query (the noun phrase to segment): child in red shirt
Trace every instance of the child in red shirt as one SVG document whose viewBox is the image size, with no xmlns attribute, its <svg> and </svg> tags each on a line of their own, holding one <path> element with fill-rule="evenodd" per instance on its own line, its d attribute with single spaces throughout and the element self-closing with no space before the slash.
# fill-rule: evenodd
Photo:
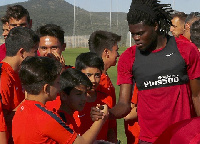
<svg viewBox="0 0 200 144">
<path fill-rule="evenodd" d="M 22 89 L 21 82 L 19 78 L 18 72 L 22 61 L 28 56 L 35 56 L 38 46 L 39 38 L 34 32 L 34 31 L 28 28 L 22 27 L 16 27 L 11 30 L 6 39 L 5 42 L 7 50 L 6 52 L 6 56 L 1 62 L 1 80 L 0 82 L 1 88 L 0 92 L 2 97 L 2 107 L 6 121 L 9 139 L 9 143 L 12 143 L 11 128 L 12 130 L 12 118 L 14 114 L 14 112 L 18 106 L 24 99 L 25 97 L 24 92 Z"/>
<path fill-rule="evenodd" d="M 103 59 L 104 65 L 104 69 L 102 72 L 101 79 L 99 83 L 99 85 L 97 89 L 98 90 L 102 92 L 107 94 L 107 99 L 112 102 L 111 105 L 111 109 L 116 103 L 116 98 L 115 89 L 111 81 L 109 75 L 108 77 L 107 71 L 111 66 L 115 66 L 117 62 L 117 58 L 119 57 L 118 48 L 119 50 L 117 43 L 121 40 L 121 36 L 118 35 L 114 33 L 106 31 L 99 30 L 94 32 L 90 35 L 89 42 L 89 47 L 90 51 L 95 53 L 100 57 Z M 117 123 L 116 119 L 112 119 L 114 120 L 110 120 L 110 124 L 114 125 L 115 137 L 117 137 Z M 113 132 L 109 133 L 112 134 L 112 133 Z"/>
<path fill-rule="evenodd" d="M 70 69 L 65 70 L 61 75 L 60 81 L 61 87 L 60 85 L 61 92 L 60 90 L 61 100 L 61 104 L 60 108 L 57 112 L 65 123 L 72 129 L 77 133 L 81 133 L 79 132 L 79 128 L 80 122 L 78 118 L 77 120 L 77 111 L 82 111 L 84 108 L 86 101 L 86 96 L 87 90 L 91 88 L 92 87 L 92 83 L 90 81 L 87 76 L 80 71 L 76 69 L 68 68 Z"/>
<path fill-rule="evenodd" d="M 46 109 L 45 104 L 47 101 L 54 100 L 57 94 L 60 89 L 60 78 L 61 66 L 59 62 L 51 58 L 45 57 L 30 57 L 22 62 L 20 71 L 19 73 L 22 84 L 24 88 L 27 92 L 27 98 L 20 106 L 17 110 L 13 119 L 13 127 L 12 132 L 14 141 L 16 144 L 27 143 L 31 144 L 32 143 L 58 143 L 63 144 L 61 143 L 77 144 L 81 143 L 88 144 L 92 143 L 95 139 L 99 131 L 105 120 L 108 115 L 106 105 L 103 111 L 105 114 L 104 120 L 102 120 L 95 122 L 88 132 L 82 136 L 78 136 L 70 127 L 65 124 L 59 116 L 55 113 Z"/>
<path fill-rule="evenodd" d="M 93 122 L 90 117 L 90 115 L 91 107 L 95 107 L 98 104 L 107 104 L 110 109 L 112 106 L 112 98 L 105 93 L 98 90 L 97 88 L 100 81 L 102 72 L 104 68 L 104 64 L 102 58 L 98 57 L 97 54 L 90 52 L 86 52 L 88 53 L 83 53 L 79 55 L 76 59 L 75 66 L 76 69 L 81 70 L 84 74 L 88 76 L 88 77 L 92 83 L 92 89 L 88 91 L 87 96 L 87 102 L 83 110 L 79 111 L 80 127 L 80 134 L 82 134 L 88 129 L 89 129 Z M 104 125 L 99 134 L 97 138 L 97 140 L 103 140 L 112 142 L 116 143 L 117 142 L 117 138 L 115 134 L 115 123 L 110 123 L 110 119 L 109 121 L 107 120 Z"/>
</svg>

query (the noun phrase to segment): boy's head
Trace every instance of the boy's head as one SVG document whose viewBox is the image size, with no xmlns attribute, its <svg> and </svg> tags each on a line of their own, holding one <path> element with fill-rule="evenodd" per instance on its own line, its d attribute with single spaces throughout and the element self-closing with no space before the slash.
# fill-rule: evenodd
<svg viewBox="0 0 200 144">
<path fill-rule="evenodd" d="M 184 36 L 189 40 L 191 40 L 191 36 L 190 29 L 191 25 L 196 21 L 200 19 L 200 13 L 198 12 L 192 12 L 189 14 L 188 15 L 185 21 L 185 30 L 183 36 Z"/>
<path fill-rule="evenodd" d="M 28 28 L 24 27 L 17 27 L 10 30 L 10 31 L 5 41 L 6 47 L 6 56 L 12 57 L 17 56 L 21 61 L 25 59 L 28 56 L 35 56 L 36 54 L 39 42 L 39 38 L 38 35 L 36 35 L 34 31 Z"/>
<path fill-rule="evenodd" d="M 61 102 L 69 107 L 73 112 L 75 111 L 79 111 L 83 110 L 84 107 L 86 102 L 86 91 L 92 87 L 92 84 L 86 75 L 84 74 L 79 70 L 71 68 L 66 69 L 61 75 L 60 80 L 61 98 Z"/>
<path fill-rule="evenodd" d="M 96 53 L 100 58 L 101 56 L 105 64 L 109 64 L 107 65 L 112 66 L 116 65 L 117 59 L 117 57 L 119 57 L 118 51 L 118 47 L 117 43 L 121 40 L 121 36 L 118 35 L 114 33 L 105 31 L 95 31 L 90 35 L 89 42 L 89 47 L 90 51 Z"/>
<path fill-rule="evenodd" d="M 88 53 L 81 53 L 77 58 L 76 57 L 75 68 L 81 71 L 89 78 L 93 85 L 91 91 L 94 91 L 97 87 L 100 81 L 101 76 L 102 72 L 104 69 L 104 63 L 102 59 L 103 58 L 98 57 L 97 54 L 90 52 L 86 52 Z"/>
<path fill-rule="evenodd" d="M 200 19 L 196 21 L 191 25 L 190 30 L 191 36 L 191 40 L 198 48 L 200 52 Z"/>
<path fill-rule="evenodd" d="M 1 19 L 1 21 L 3 25 L 2 32 L 3 30 L 2 37 L 3 35 L 5 40 L 9 32 L 8 16 L 7 18 L 7 16 L 3 16 Z"/>
<path fill-rule="evenodd" d="M 29 12 L 21 5 L 16 5 L 12 6 L 8 6 L 6 13 L 7 18 L 8 16 L 9 24 L 9 28 L 11 29 L 18 26 L 26 27 L 31 28 L 32 26 L 32 20 L 30 19 Z"/>
<path fill-rule="evenodd" d="M 45 57 L 28 57 L 22 62 L 21 67 L 19 73 L 19 77 L 20 77 L 23 88 L 27 91 L 28 94 L 33 95 L 39 95 L 41 94 L 45 97 L 42 97 L 48 100 L 53 100 L 55 99 L 60 88 L 60 83 L 59 85 L 60 78 L 61 66 L 59 62 L 51 58 Z"/>
<path fill-rule="evenodd" d="M 62 51 L 64 51 L 66 46 L 66 44 L 64 42 L 64 32 L 61 27 L 54 24 L 49 24 L 42 26 L 39 28 L 38 28 L 37 32 L 40 38 L 39 49 L 40 56 L 47 56 L 48 53 L 55 53 L 61 55 Z"/>
</svg>

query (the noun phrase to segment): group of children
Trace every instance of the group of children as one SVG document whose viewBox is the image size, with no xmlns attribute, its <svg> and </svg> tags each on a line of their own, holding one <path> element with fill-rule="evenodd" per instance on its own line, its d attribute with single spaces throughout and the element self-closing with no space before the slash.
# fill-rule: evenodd
<svg viewBox="0 0 200 144">
<path fill-rule="evenodd" d="M 108 109 L 112 108 L 116 103 L 115 90 L 109 77 L 106 72 L 111 66 L 115 66 L 119 56 L 117 43 L 121 40 L 121 36 L 107 31 L 96 31 L 90 35 L 89 46 L 90 52 L 80 54 L 77 58 L 74 66 L 65 65 L 65 60 L 62 55 L 62 51 L 64 51 L 66 46 L 64 42 L 64 32 L 61 27 L 53 24 L 47 24 L 38 28 L 36 32 L 30 29 L 31 21 L 26 9 L 19 5 L 16 5 L 9 8 L 15 14 L 17 9 L 22 12 L 18 16 L 8 18 L 9 33 L 5 38 L 6 55 L 0 63 L 1 67 L 1 85 L 0 89 L 1 93 L 0 112 L 1 119 L 0 140 L 1 144 L 8 143 L 68 143 L 83 143 L 87 144 L 92 143 L 118 143 L 117 136 L 117 121 L 108 119 Z M 96 107 L 105 114 L 94 123 L 90 117 L 90 113 L 91 107 Z M 24 26 L 19 22 L 25 19 Z"/>
</svg>

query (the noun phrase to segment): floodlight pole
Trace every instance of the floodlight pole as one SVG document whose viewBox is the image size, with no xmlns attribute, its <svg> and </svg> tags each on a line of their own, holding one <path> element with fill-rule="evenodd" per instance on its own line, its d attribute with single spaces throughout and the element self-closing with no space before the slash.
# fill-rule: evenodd
<svg viewBox="0 0 200 144">
<path fill-rule="evenodd" d="M 76 16 L 75 11 L 76 13 L 75 8 L 75 0 L 74 1 L 74 24 L 73 31 L 73 35 L 74 39 L 73 37 L 74 41 L 74 45 L 73 45 L 75 49 L 75 42 L 76 44 L 75 39 L 76 41 L 75 36 L 75 28 L 76 20 Z"/>
<path fill-rule="evenodd" d="M 175 0 L 173 0 L 173 8 L 175 11 Z"/>
<path fill-rule="evenodd" d="M 111 30 L 111 20 L 112 22 L 111 18 L 112 6 L 112 0 L 111 0 L 110 9 L 110 32 Z"/>
</svg>

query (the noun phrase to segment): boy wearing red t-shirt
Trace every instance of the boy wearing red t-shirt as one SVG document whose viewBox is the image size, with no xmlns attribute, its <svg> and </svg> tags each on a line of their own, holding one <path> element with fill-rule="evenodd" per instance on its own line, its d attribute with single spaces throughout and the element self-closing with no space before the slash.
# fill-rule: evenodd
<svg viewBox="0 0 200 144">
<path fill-rule="evenodd" d="M 101 120 L 94 123 L 90 130 L 82 136 L 78 136 L 70 127 L 65 124 L 59 116 L 55 113 L 46 109 L 45 104 L 48 101 L 55 100 L 56 96 L 60 89 L 60 78 L 61 66 L 59 62 L 51 58 L 45 57 L 29 57 L 21 63 L 21 68 L 19 74 L 22 84 L 24 88 L 27 92 L 27 98 L 20 106 L 17 110 L 15 115 L 13 119 L 13 127 L 12 132 L 14 141 L 16 144 L 27 143 L 31 144 L 32 143 L 61 143 L 59 144 L 69 143 L 80 144 L 78 143 L 90 144 L 95 140 L 96 136 L 104 122 L 108 114 L 107 112 L 107 108 L 105 105 L 103 112 L 105 113 L 105 117 Z"/>
<path fill-rule="evenodd" d="M 90 51 L 95 53 L 100 57 L 103 59 L 104 65 L 104 69 L 102 72 L 101 79 L 99 83 L 99 85 L 97 89 L 98 90 L 107 94 L 107 99 L 112 102 L 111 104 L 111 108 L 116 105 L 116 100 L 115 89 L 107 73 L 107 71 L 111 66 L 115 66 L 117 62 L 117 58 L 119 57 L 118 48 L 118 47 L 117 43 L 121 40 L 121 36 L 111 32 L 104 31 L 98 30 L 100 31 L 96 31 L 91 34 L 89 40 L 89 47 Z M 115 124 L 115 125 L 114 129 L 116 134 L 115 138 L 117 135 L 117 121 L 115 120 L 111 120 L 109 121 L 113 124 L 111 125 Z"/>
<path fill-rule="evenodd" d="M 79 55 L 76 59 L 75 66 L 76 69 L 81 70 L 84 74 L 88 76 L 88 77 L 92 83 L 92 89 L 88 91 L 87 96 L 87 102 L 83 110 L 84 111 L 79 112 L 78 118 L 79 117 L 81 123 L 80 126 L 80 134 L 82 134 L 90 127 L 93 122 L 90 117 L 90 113 L 91 107 L 95 107 L 98 104 L 107 104 L 110 109 L 112 106 L 112 100 L 111 96 L 107 96 L 107 94 L 103 92 L 98 90 L 97 88 L 100 81 L 101 75 L 104 68 L 104 64 L 102 59 L 101 58 L 97 56 L 97 54 L 90 52 L 86 52 L 88 53 L 83 53 Z M 116 142 L 117 140 L 116 136 L 114 131 L 115 125 L 114 123 L 110 123 L 110 121 L 106 121 L 97 138 L 97 140 L 104 140 L 112 142 Z"/>
<path fill-rule="evenodd" d="M 76 133 L 80 133 L 79 130 L 80 121 L 77 118 L 78 111 L 82 111 L 84 107 L 86 102 L 86 98 L 87 90 L 91 88 L 92 87 L 92 83 L 91 82 L 85 74 L 80 71 L 76 69 L 69 68 L 63 72 L 62 72 L 60 80 L 60 88 L 61 104 L 60 108 L 57 112 L 65 123 L 70 126 L 70 128 L 74 130 Z"/>
<path fill-rule="evenodd" d="M 64 70 L 68 68 L 72 68 L 73 67 L 69 65 L 65 65 L 65 61 L 63 56 L 62 53 L 65 50 L 66 44 L 64 41 L 64 33 L 65 33 L 61 27 L 57 25 L 53 24 L 45 24 L 47 25 L 40 26 L 37 30 L 37 34 L 39 35 L 40 39 L 38 51 L 38 55 L 41 56 L 53 57 L 54 58 L 61 62 L 63 69 L 61 70 Z M 52 110 L 54 109 L 58 110 L 60 107 L 61 102 L 60 99 L 60 95 L 58 95 L 56 99 L 57 100 L 47 102 L 46 106 L 47 108 Z"/>
<path fill-rule="evenodd" d="M 10 137 L 11 139 L 11 123 L 12 117 L 17 106 L 25 99 L 24 92 L 23 93 L 21 83 L 18 75 L 18 71 L 20 67 L 21 62 L 28 56 L 35 56 L 38 46 L 39 38 L 31 29 L 23 27 L 16 27 L 11 30 L 7 37 L 5 41 L 7 49 L 6 57 L 1 61 L 1 89 L 2 103 L 2 107 L 4 114 Z"/>
</svg>

